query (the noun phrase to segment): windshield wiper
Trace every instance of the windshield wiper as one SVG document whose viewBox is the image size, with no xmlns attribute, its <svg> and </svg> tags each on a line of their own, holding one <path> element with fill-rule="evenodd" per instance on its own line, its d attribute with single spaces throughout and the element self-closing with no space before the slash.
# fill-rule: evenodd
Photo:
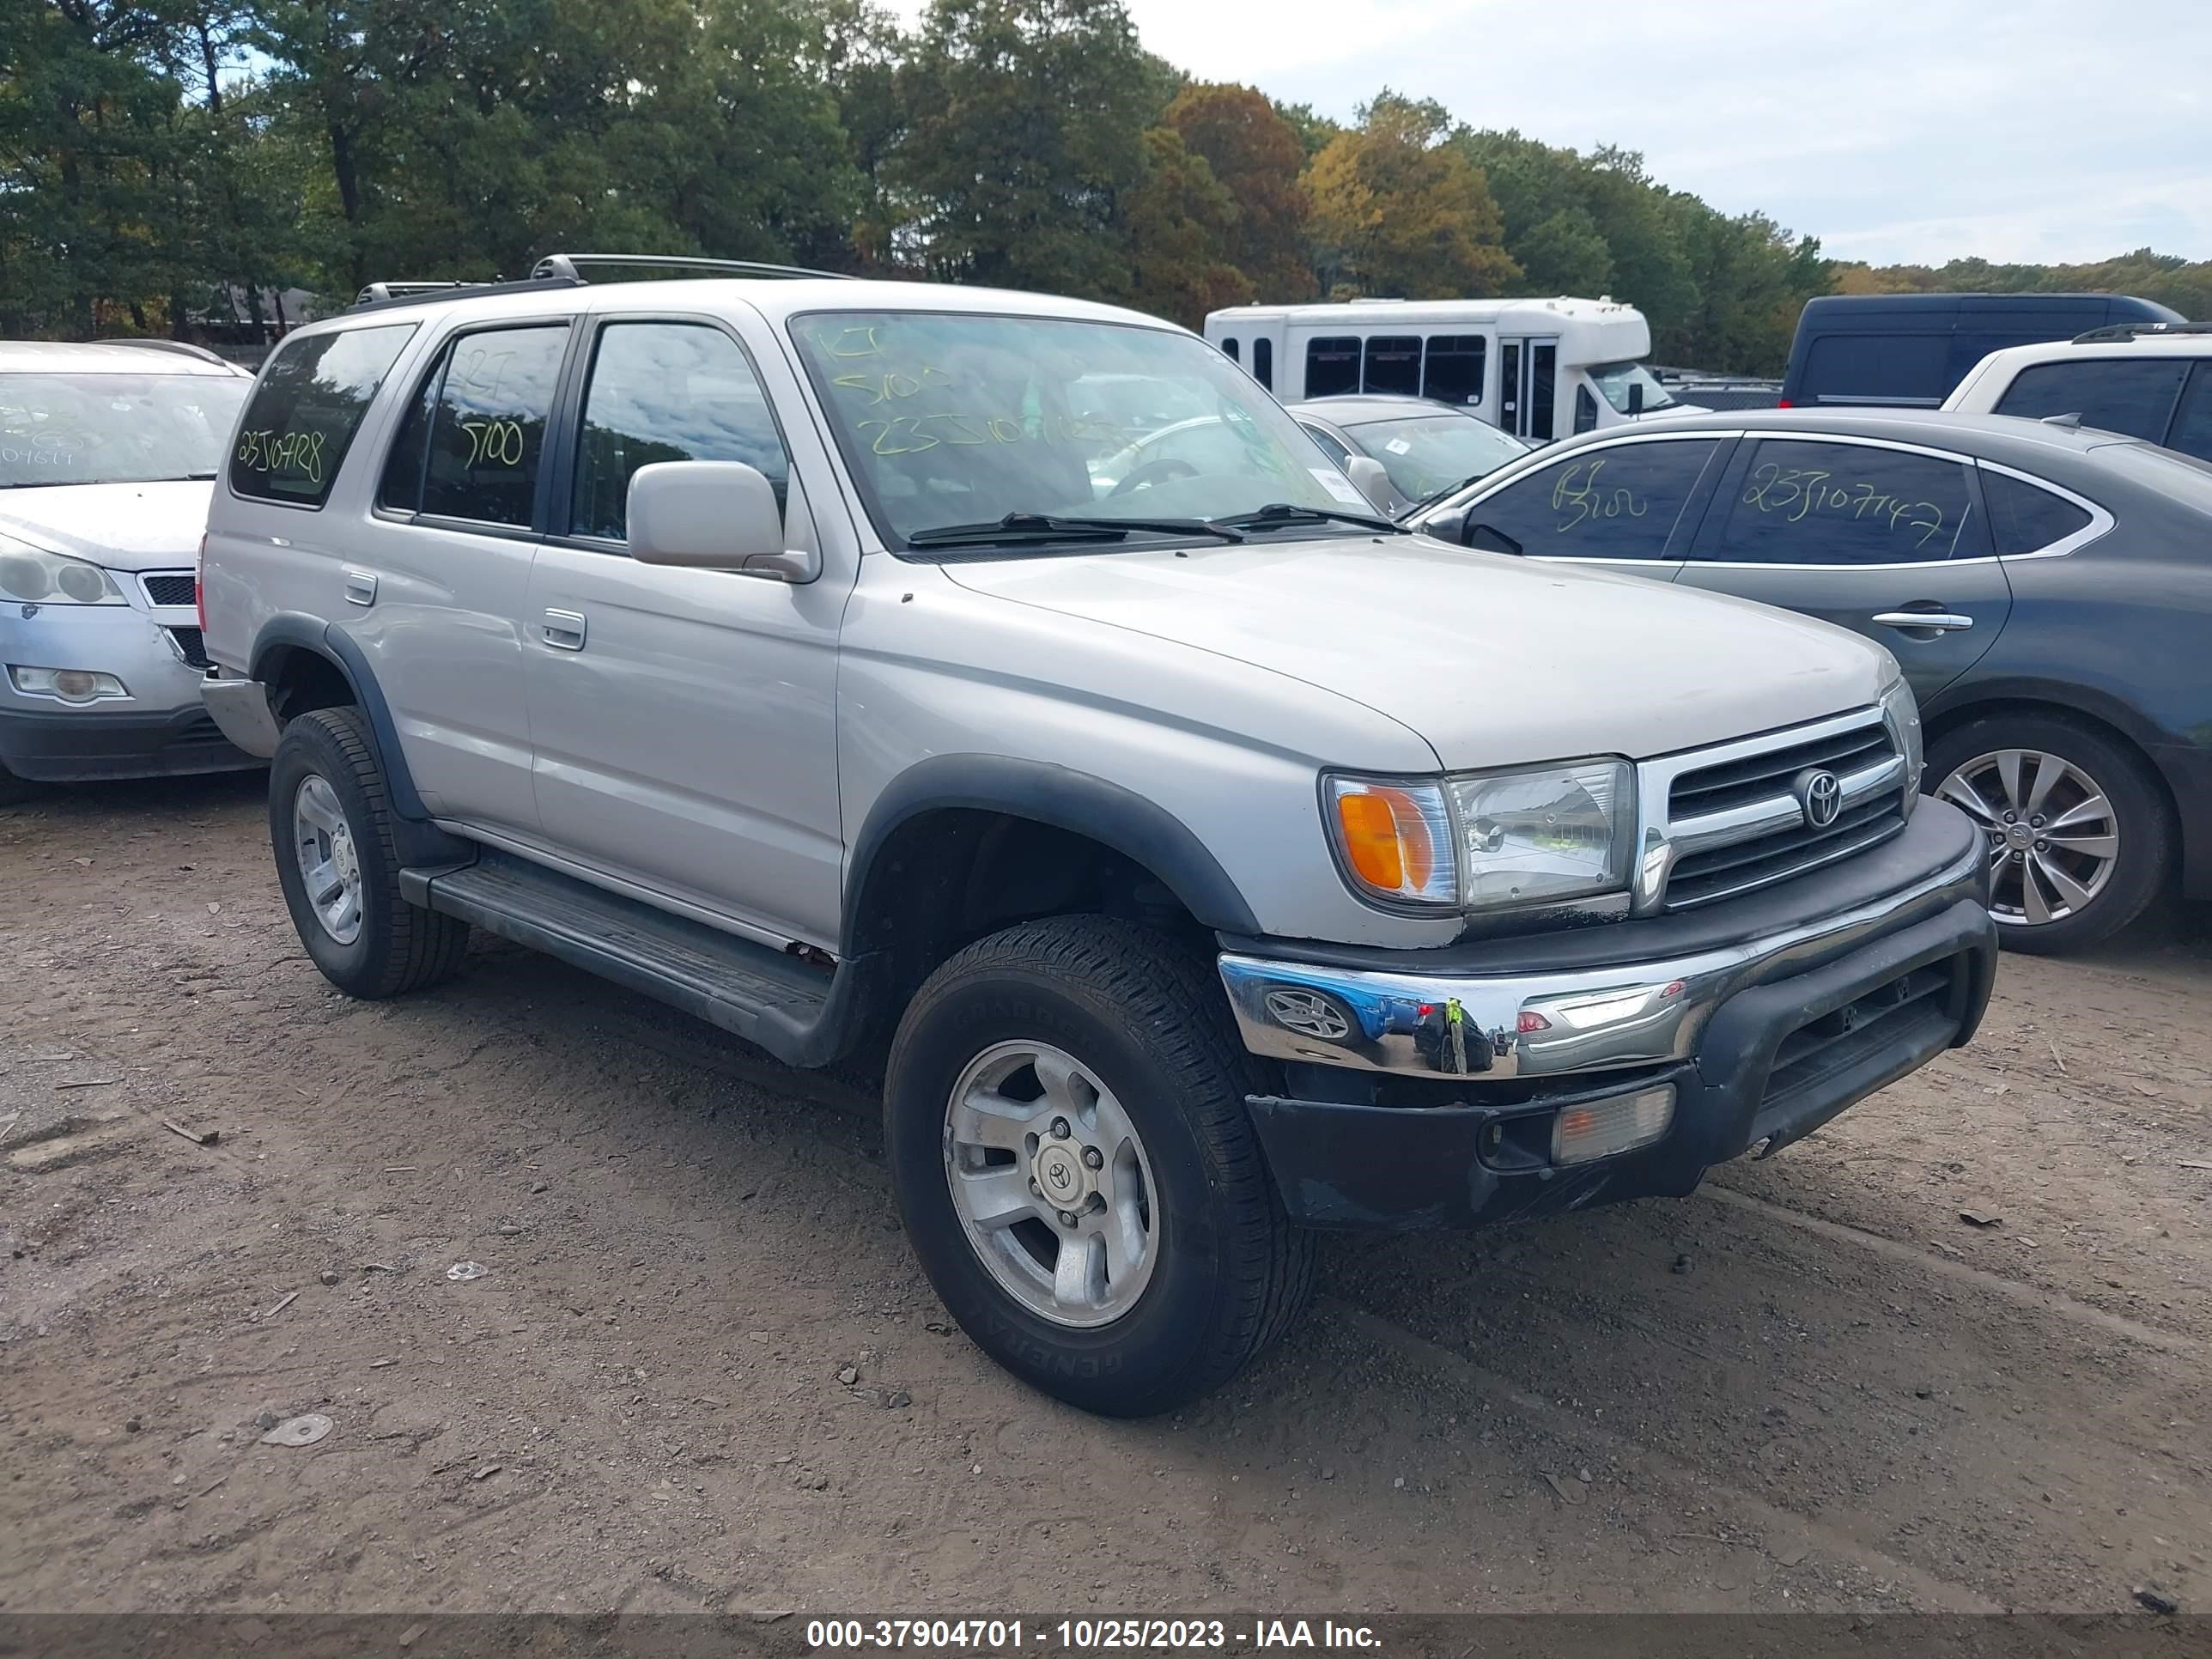
<svg viewBox="0 0 2212 1659">
<path fill-rule="evenodd" d="M 1133 531 L 1167 534 L 1208 535 L 1226 542 L 1241 543 L 1246 538 L 1233 529 L 1201 519 L 1133 519 L 1103 516 L 1088 517 L 1012 512 L 994 521 L 934 526 L 913 532 L 905 538 L 909 547 L 919 548 L 1039 541 L 1121 541 Z"/>
<path fill-rule="evenodd" d="M 1406 534 L 1399 525 L 1389 520 L 1376 516 L 1276 501 L 1243 514 L 1225 515 L 1206 521 L 1215 528 L 1263 529 L 1288 525 L 1336 521 L 1384 532 Z"/>
<path fill-rule="evenodd" d="M 1408 517 L 1430 505 L 1470 486 L 1490 474 L 1495 468 L 1475 473 L 1425 496 L 1407 508 L 1402 517 Z"/>
</svg>

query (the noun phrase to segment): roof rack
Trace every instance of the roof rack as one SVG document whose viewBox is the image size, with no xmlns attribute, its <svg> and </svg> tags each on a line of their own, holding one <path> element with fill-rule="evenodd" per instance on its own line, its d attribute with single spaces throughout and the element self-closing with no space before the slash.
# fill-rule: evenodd
<svg viewBox="0 0 2212 1659">
<path fill-rule="evenodd" d="M 97 343 L 160 350 L 190 356 L 206 362 L 225 367 L 235 367 L 212 350 L 198 344 L 165 338 L 146 337 L 122 337 L 99 341 Z"/>
<path fill-rule="evenodd" d="M 569 276 L 516 280 L 495 279 L 479 283 L 443 282 L 399 282 L 371 283 L 364 287 L 347 311 L 350 313 L 368 310 L 410 307 L 439 300 L 495 294 L 520 294 L 580 286 L 580 279 Z"/>
<path fill-rule="evenodd" d="M 2212 323 L 2149 321 L 2112 325 L 2093 329 L 2073 337 L 2072 343 L 2124 343 L 2138 337 L 2172 335 L 2212 334 Z"/>
<path fill-rule="evenodd" d="M 793 265 L 687 256 L 587 252 L 558 253 L 544 255 L 532 269 L 534 279 L 563 278 L 578 283 L 587 281 L 578 267 L 604 266 L 622 269 L 661 269 L 746 277 L 850 279 L 839 273 Z"/>
</svg>

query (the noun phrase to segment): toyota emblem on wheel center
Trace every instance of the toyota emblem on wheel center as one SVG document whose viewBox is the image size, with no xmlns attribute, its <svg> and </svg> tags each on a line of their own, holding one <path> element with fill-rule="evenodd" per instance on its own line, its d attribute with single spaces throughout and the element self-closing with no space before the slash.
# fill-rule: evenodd
<svg viewBox="0 0 2212 1659">
<path fill-rule="evenodd" d="M 1816 830 L 1831 827 L 1839 816 L 1842 803 L 1840 781 L 1833 772 L 1814 769 L 1801 773 L 1794 781 L 1794 791 L 1808 826 Z"/>
</svg>

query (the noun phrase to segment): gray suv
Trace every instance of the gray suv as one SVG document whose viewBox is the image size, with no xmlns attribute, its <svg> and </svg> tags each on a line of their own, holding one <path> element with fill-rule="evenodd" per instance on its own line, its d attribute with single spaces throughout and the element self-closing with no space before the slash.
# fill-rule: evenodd
<svg viewBox="0 0 2212 1659">
<path fill-rule="evenodd" d="M 891 1185 L 904 1225 L 946 1307 L 987 1352 L 1036 1385 L 1092 1410 L 1152 1413 L 1222 1382 L 1287 1326 L 1310 1285 L 1312 1228 L 1468 1225 L 1691 1189 L 1716 1162 L 1778 1149 L 1972 1034 L 1996 960 L 1978 836 L 1951 806 L 1920 800 L 1917 713 L 1888 653 L 1828 624 L 1626 580 L 1470 556 L 1392 525 L 1260 386 L 1193 334 L 1131 312 L 1035 295 L 769 273 L 587 285 L 580 256 L 520 283 L 371 304 L 296 333 L 264 370 L 212 512 L 205 560 L 212 712 L 244 745 L 272 757 L 270 823 L 277 875 L 307 951 L 331 982 L 363 998 L 424 990 L 458 969 L 472 927 L 519 940 L 690 1012 L 795 1065 L 879 1067 Z M 1106 466 L 1159 420 L 1198 410 L 1234 436 L 1201 466 Z"/>
</svg>

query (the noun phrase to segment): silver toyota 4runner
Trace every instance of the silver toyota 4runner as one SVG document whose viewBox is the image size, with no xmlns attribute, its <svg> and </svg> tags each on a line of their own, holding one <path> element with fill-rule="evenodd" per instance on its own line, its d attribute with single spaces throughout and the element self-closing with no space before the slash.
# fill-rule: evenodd
<svg viewBox="0 0 2212 1659">
<path fill-rule="evenodd" d="M 367 999 L 421 990 L 456 972 L 478 927 L 686 1009 L 799 1066 L 881 1063 L 891 1191 L 932 1283 L 980 1346 L 1036 1386 L 1095 1411 L 1148 1413 L 1223 1382 L 1286 1328 L 1310 1283 L 1310 1228 L 1463 1225 L 1692 1190 L 1711 1164 L 1778 1148 L 1970 1036 L 1988 999 L 1996 954 L 1979 840 L 1948 805 L 1920 799 L 1917 713 L 1887 653 L 1842 629 L 1740 602 L 1456 549 L 1395 528 L 1243 370 L 1188 331 L 1120 309 L 1032 295 L 769 273 L 587 285 L 580 255 L 522 283 L 374 302 L 295 333 L 262 373 L 216 495 L 204 558 L 208 708 L 237 744 L 273 759 L 270 823 L 280 883 L 307 952 L 336 986 Z M 1218 423 L 1218 441 L 1127 471 L 1135 406 Z"/>
</svg>

